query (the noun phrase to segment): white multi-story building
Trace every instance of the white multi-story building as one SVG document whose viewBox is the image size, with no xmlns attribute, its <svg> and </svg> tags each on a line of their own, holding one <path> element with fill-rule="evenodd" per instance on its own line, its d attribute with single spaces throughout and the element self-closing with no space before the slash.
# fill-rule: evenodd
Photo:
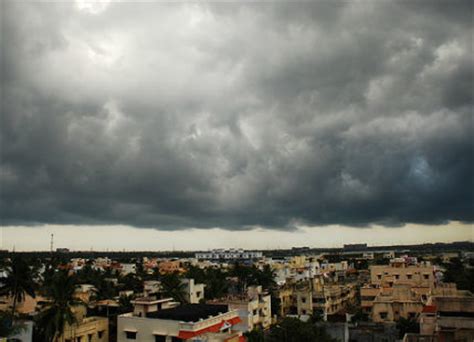
<svg viewBox="0 0 474 342">
<path fill-rule="evenodd" d="M 196 284 L 194 280 L 195 279 L 183 279 L 182 281 L 185 285 L 185 291 L 186 299 L 187 303 L 193 304 L 197 304 L 204 300 L 204 292 L 205 284 Z"/>
<path fill-rule="evenodd" d="M 246 251 L 242 249 L 231 249 L 227 250 L 221 249 L 218 249 L 207 252 L 200 252 L 195 254 L 195 258 L 200 260 L 205 259 L 214 259 L 216 260 L 221 259 L 228 260 L 251 259 L 255 259 L 262 258 L 263 253 L 258 251 Z"/>
<path fill-rule="evenodd" d="M 234 326 L 241 322 L 236 310 L 229 310 L 228 306 L 224 305 L 192 304 L 187 304 L 168 309 L 154 309 L 142 307 L 140 309 L 135 308 L 134 312 L 118 316 L 117 337 L 117 342 L 127 342 L 131 340 L 143 342 L 163 342 L 186 341 L 231 342 L 238 342 L 243 340 L 242 333 L 234 330 Z"/>
<path fill-rule="evenodd" d="M 135 274 L 136 272 L 136 264 L 132 263 L 122 263 L 121 266 L 121 274 L 124 275 L 131 274 Z"/>
</svg>

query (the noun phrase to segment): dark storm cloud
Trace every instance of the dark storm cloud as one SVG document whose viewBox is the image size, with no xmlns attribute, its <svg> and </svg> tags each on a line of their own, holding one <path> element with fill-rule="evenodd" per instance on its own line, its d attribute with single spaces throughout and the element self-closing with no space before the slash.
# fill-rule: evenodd
<svg viewBox="0 0 474 342">
<path fill-rule="evenodd" d="M 393 226 L 409 223 L 439 223 L 455 220 L 473 222 L 473 187 L 472 92 L 473 82 L 471 1 L 342 2 L 167 4 L 101 3 L 91 7 L 83 3 L 3 3 L 1 47 L 2 77 L 0 199 L 2 224 L 122 224 L 163 229 L 178 229 L 187 227 L 249 229 L 255 226 L 288 229 L 299 224 L 319 225 L 336 223 L 362 227 L 375 223 Z"/>
</svg>

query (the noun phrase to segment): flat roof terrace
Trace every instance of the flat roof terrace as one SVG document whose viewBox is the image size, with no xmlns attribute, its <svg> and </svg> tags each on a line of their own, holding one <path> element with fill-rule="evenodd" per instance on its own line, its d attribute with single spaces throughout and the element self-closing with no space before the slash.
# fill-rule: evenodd
<svg viewBox="0 0 474 342">
<path fill-rule="evenodd" d="M 227 305 L 198 304 L 185 304 L 174 308 L 160 310 L 155 312 L 147 313 L 146 317 L 149 318 L 161 319 L 188 322 L 199 322 L 200 319 L 207 319 L 211 316 L 216 316 L 228 312 L 229 310 Z"/>
</svg>

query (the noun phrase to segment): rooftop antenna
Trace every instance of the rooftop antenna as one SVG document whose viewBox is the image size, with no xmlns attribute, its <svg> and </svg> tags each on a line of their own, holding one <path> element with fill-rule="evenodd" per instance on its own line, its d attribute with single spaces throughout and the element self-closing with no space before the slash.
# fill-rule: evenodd
<svg viewBox="0 0 474 342">
<path fill-rule="evenodd" d="M 51 254 L 53 252 L 54 238 L 54 234 L 51 234 L 50 246 L 50 250 Z"/>
</svg>

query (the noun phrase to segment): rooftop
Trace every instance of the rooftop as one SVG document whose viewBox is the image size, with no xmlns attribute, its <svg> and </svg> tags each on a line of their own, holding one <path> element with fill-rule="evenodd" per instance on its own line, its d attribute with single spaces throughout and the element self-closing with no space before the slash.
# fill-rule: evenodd
<svg viewBox="0 0 474 342">
<path fill-rule="evenodd" d="M 229 311 L 227 305 L 194 304 L 186 304 L 174 308 L 161 310 L 156 312 L 152 312 L 147 314 L 148 318 L 164 319 L 181 321 L 188 322 L 197 322 L 201 319 L 206 319 L 210 316 L 216 316 L 220 314 L 225 313 Z"/>
</svg>

